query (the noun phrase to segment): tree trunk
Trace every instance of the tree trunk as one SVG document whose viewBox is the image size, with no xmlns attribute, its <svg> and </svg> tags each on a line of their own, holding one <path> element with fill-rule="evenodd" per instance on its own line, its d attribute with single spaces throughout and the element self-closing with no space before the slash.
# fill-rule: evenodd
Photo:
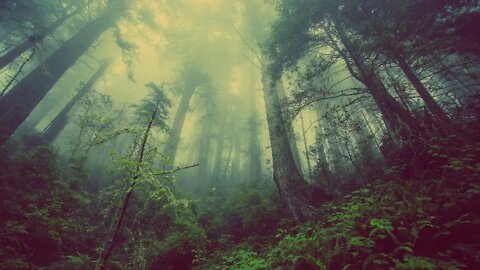
<svg viewBox="0 0 480 270">
<path fill-rule="evenodd" d="M 272 153 L 273 165 L 273 177 L 280 195 L 286 205 L 296 224 L 300 224 L 310 218 L 313 214 L 313 210 L 312 205 L 308 198 L 308 186 L 295 164 L 289 139 L 287 128 L 285 124 L 280 104 L 280 99 L 278 95 L 278 89 L 280 82 L 272 80 L 270 75 L 264 66 L 262 70 L 262 80 L 266 110 L 269 134 Z"/>
<path fill-rule="evenodd" d="M 303 114 L 301 112 L 300 115 L 302 132 L 302 136 L 305 152 L 306 156 L 306 160 L 308 171 L 308 176 L 311 177 L 312 175 L 312 170 L 311 166 L 310 155 L 308 147 L 308 145 L 306 137 L 306 130 L 305 130 Z"/>
<path fill-rule="evenodd" d="M 223 180 L 227 179 L 227 173 L 230 166 L 230 164 L 232 159 L 233 147 L 233 142 L 231 139 L 232 136 L 229 136 L 230 141 L 228 151 L 227 157 L 225 162 L 223 172 L 221 176 Z"/>
<path fill-rule="evenodd" d="M 376 137 L 376 133 L 373 129 L 370 124 L 370 122 L 367 118 L 367 117 L 364 112 L 364 109 L 361 108 L 359 111 L 370 134 L 370 136 L 376 146 L 381 153 L 381 149 L 380 144 L 377 140 Z"/>
<path fill-rule="evenodd" d="M 300 173 L 303 175 L 303 170 L 300 155 L 296 138 L 292 123 L 289 123 L 285 125 L 288 132 L 290 148 L 291 148 L 295 163 Z M 276 89 L 277 89 L 280 102 L 280 103 L 286 99 L 286 94 L 284 85 L 282 80 L 280 79 L 276 85 Z M 283 119 L 287 121 L 287 116 L 285 112 L 282 107 L 280 108 L 283 114 Z"/>
<path fill-rule="evenodd" d="M 112 239 L 101 260 L 99 265 L 99 269 L 103 270 L 107 267 L 108 260 L 114 248 L 124 219 L 128 208 L 131 197 L 141 175 L 141 165 L 144 159 L 145 150 L 148 138 L 156 116 L 157 111 L 155 110 L 152 114 L 147 126 L 144 132 L 142 140 L 140 145 L 138 158 L 134 176 L 129 188 L 126 193 L 122 207 L 120 213 L 119 219 L 118 219 Z"/>
<path fill-rule="evenodd" d="M 240 137 L 237 134 L 239 133 L 232 135 L 234 136 L 233 140 L 234 152 L 234 156 L 232 161 L 231 176 L 231 181 L 235 183 L 238 183 L 239 178 L 240 174 L 241 152 L 242 152 L 241 145 Z"/>
<path fill-rule="evenodd" d="M 404 88 L 400 86 L 400 82 L 396 80 L 394 76 L 390 73 L 389 69 L 387 67 L 386 72 L 387 76 L 392 86 L 392 87 L 400 100 L 403 106 L 411 113 L 412 113 L 412 108 L 414 108 L 411 103 L 408 99 L 407 94 Z"/>
<path fill-rule="evenodd" d="M 201 194 L 205 191 L 205 187 L 208 186 L 208 178 L 207 180 L 209 169 L 210 150 L 211 138 L 211 122 L 209 119 L 205 119 L 206 123 L 205 125 L 204 123 L 201 137 L 199 141 L 200 145 L 199 149 L 198 158 L 199 167 L 197 179 L 198 183 L 195 191 L 197 194 Z"/>
<path fill-rule="evenodd" d="M 87 92 L 91 90 L 96 82 L 104 73 L 108 67 L 109 63 L 108 62 L 104 62 L 86 84 L 81 87 L 76 94 L 64 107 L 58 114 L 50 123 L 44 130 L 41 136 L 42 141 L 47 142 L 53 142 L 60 132 L 62 131 L 66 124 L 68 119 L 68 114 L 73 107 Z"/>
<path fill-rule="evenodd" d="M 186 117 L 189 107 L 190 102 L 197 86 L 196 84 L 192 85 L 187 85 L 185 91 L 186 91 L 182 96 L 180 103 L 178 106 L 172 126 L 170 130 L 170 134 L 165 145 L 164 152 L 165 157 L 167 157 L 167 161 L 162 167 L 167 171 L 172 169 L 174 164 L 176 154 L 180 140 L 180 138 Z"/>
<path fill-rule="evenodd" d="M 376 72 L 367 66 L 363 60 L 360 50 L 357 45 L 352 43 L 342 28 L 337 23 L 337 32 L 341 41 L 349 55 L 350 59 L 349 59 L 344 56 L 347 66 L 351 58 L 352 61 L 358 72 L 357 76 L 361 81 L 368 88 L 369 92 L 382 115 L 386 126 L 393 143 L 398 149 L 402 149 L 406 144 L 415 141 L 423 132 L 419 124 L 413 116 L 397 101 L 391 95 Z"/>
<path fill-rule="evenodd" d="M 72 12 L 63 16 L 56 21 L 48 27 L 40 34 L 30 38 L 24 41 L 8 52 L 0 57 L 0 69 L 3 69 L 5 67 L 18 57 L 28 50 L 33 48 L 36 43 L 42 41 L 46 37 L 51 34 L 60 26 L 67 20 L 82 11 L 85 5 L 81 5 L 83 6 L 78 7 Z"/>
<path fill-rule="evenodd" d="M 258 139 L 258 127 L 256 105 L 256 95 L 254 70 L 251 70 L 250 79 L 250 116 L 248 121 L 249 123 L 249 181 L 256 182 L 260 180 L 262 175 L 261 170 L 261 154 L 260 147 Z"/>
<path fill-rule="evenodd" d="M 3 133 L 0 137 L 0 145 L 4 144 L 26 118 L 52 87 L 60 78 L 92 44 L 99 36 L 109 28 L 122 13 L 118 4 L 107 9 L 104 13 L 94 20 L 90 22 L 59 48 L 41 65 L 35 69 L 0 99 L 0 125 L 4 125 Z"/>
<path fill-rule="evenodd" d="M 424 102 L 428 109 L 439 122 L 443 122 L 445 124 L 451 125 L 451 120 L 448 116 L 443 110 L 437 103 L 420 80 L 403 57 L 397 55 L 396 60 L 398 65 L 402 70 L 407 78 L 411 83 Z"/>
<path fill-rule="evenodd" d="M 224 130 L 219 130 L 219 134 L 217 134 L 217 147 L 215 155 L 215 162 L 214 166 L 213 173 L 215 180 L 220 180 L 222 169 L 222 165 L 224 148 L 225 134 Z M 222 127 L 224 123 L 220 123 L 219 127 Z"/>
<path fill-rule="evenodd" d="M 316 160 L 317 166 L 318 174 L 315 180 L 322 185 L 322 181 L 324 181 L 325 185 L 332 194 L 333 188 L 331 181 L 331 171 L 327 159 L 325 151 L 324 142 L 324 134 L 323 130 L 320 126 L 316 128 L 315 145 L 316 146 L 317 162 Z"/>
</svg>

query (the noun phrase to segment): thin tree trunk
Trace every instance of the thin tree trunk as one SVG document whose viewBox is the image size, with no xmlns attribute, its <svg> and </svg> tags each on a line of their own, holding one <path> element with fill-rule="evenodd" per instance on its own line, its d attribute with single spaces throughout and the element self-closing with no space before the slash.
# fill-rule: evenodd
<svg viewBox="0 0 480 270">
<path fill-rule="evenodd" d="M 330 125 L 329 124 L 326 128 L 326 137 L 329 148 L 329 149 L 328 153 L 331 159 L 333 168 L 335 172 L 339 172 L 341 171 L 343 167 L 343 162 L 340 160 L 344 158 L 343 157 L 341 150 L 338 143 L 337 142 L 335 134 L 334 135 Z"/>
<path fill-rule="evenodd" d="M 170 134 L 165 145 L 164 154 L 167 158 L 167 162 L 162 167 L 167 171 L 172 169 L 174 165 L 175 158 L 184 124 L 189 107 L 190 102 L 195 91 L 196 85 L 187 85 L 185 92 L 182 96 L 181 100 L 176 112 L 174 120 L 172 126 L 170 130 Z"/>
<path fill-rule="evenodd" d="M 230 140 L 229 148 L 223 171 L 222 176 L 223 179 L 226 179 L 228 170 L 229 167 L 232 159 L 233 147 L 233 141 Z"/>
<path fill-rule="evenodd" d="M 250 92 L 250 107 L 249 128 L 249 181 L 256 182 L 261 179 L 261 153 L 258 138 L 258 127 L 257 118 L 256 99 L 255 76 L 255 70 L 252 69 L 250 72 L 250 86 L 249 84 Z"/>
<path fill-rule="evenodd" d="M 241 144 L 239 136 L 235 134 L 233 139 L 234 151 L 234 156 L 232 162 L 231 177 L 231 181 L 235 183 L 237 183 L 239 178 L 240 172 L 241 152 Z"/>
<path fill-rule="evenodd" d="M 333 184 L 331 180 L 331 171 L 328 163 L 324 145 L 324 135 L 323 128 L 319 126 L 316 129 L 316 135 L 315 139 L 317 156 L 317 169 L 319 173 L 315 179 L 318 183 L 323 184 L 322 181 L 323 180 L 325 185 L 330 193 L 333 193 Z"/>
<path fill-rule="evenodd" d="M 411 83 L 414 87 L 417 92 L 425 103 L 425 104 L 428 109 L 438 121 L 442 122 L 445 124 L 451 124 L 451 120 L 448 116 L 438 104 L 434 99 L 420 80 L 403 57 L 397 56 L 396 59 L 398 65 L 402 70 L 407 78 Z"/>
<path fill-rule="evenodd" d="M 390 72 L 388 68 L 387 67 L 386 72 L 387 76 L 390 81 L 391 85 L 401 102 L 404 107 L 411 113 L 412 111 L 411 105 L 409 101 L 407 99 L 405 89 L 402 88 L 404 87 L 400 87 L 399 83 Z"/>
<path fill-rule="evenodd" d="M 375 133 L 370 125 L 369 121 L 366 116 L 363 110 L 364 109 L 360 109 L 359 111 L 370 134 L 374 143 L 380 152 L 381 152 L 380 144 L 377 140 L 375 134 Z"/>
<path fill-rule="evenodd" d="M 337 32 L 341 41 L 358 71 L 358 78 L 365 84 L 383 117 L 386 126 L 393 143 L 396 145 L 398 149 L 402 149 L 405 144 L 415 141 L 423 132 L 419 124 L 413 116 L 400 104 L 394 99 L 388 91 L 377 73 L 366 65 L 363 60 L 361 55 L 360 50 L 356 44 L 353 44 L 344 32 L 344 30 L 337 23 Z M 343 55 L 348 65 L 350 59 Z"/>
<path fill-rule="evenodd" d="M 41 65 L 35 69 L 0 99 L 0 125 L 4 126 L 0 140 L 0 145 L 4 144 L 27 117 L 53 86 L 60 78 L 77 60 L 91 45 L 99 36 L 109 28 L 122 13 L 120 8 L 120 4 L 108 8 L 104 13 L 94 20 L 89 23 L 66 42 L 58 49 Z"/>
<path fill-rule="evenodd" d="M 47 142 L 53 142 L 58 135 L 64 128 L 68 120 L 68 114 L 76 103 L 89 91 L 91 90 L 96 82 L 104 73 L 108 67 L 109 62 L 104 62 L 89 80 L 86 84 L 81 87 L 76 94 L 64 107 L 60 112 L 49 124 L 44 130 L 41 136 L 42 141 Z"/>
<path fill-rule="evenodd" d="M 211 129 L 210 120 L 206 119 L 206 123 L 203 127 L 200 143 L 199 154 L 198 158 L 199 168 L 197 179 L 198 181 L 196 189 L 196 194 L 201 194 L 205 191 L 205 187 L 208 185 L 208 181 L 207 177 L 209 170 L 210 149 L 211 137 Z"/>
<path fill-rule="evenodd" d="M 304 147 L 305 151 L 307 164 L 308 172 L 309 177 L 311 177 L 312 173 L 311 163 L 310 159 L 310 155 L 308 147 L 308 145 L 306 137 L 306 133 L 304 123 L 303 113 L 300 113 L 301 125 L 302 130 Z"/>
<path fill-rule="evenodd" d="M 215 178 L 221 178 L 222 160 L 224 149 L 225 133 L 221 130 L 217 136 L 217 147 L 215 155 L 215 162 L 213 172 L 213 174 Z M 223 122 L 218 126 L 223 126 Z M 215 179 L 218 180 L 220 179 Z"/>
<path fill-rule="evenodd" d="M 467 94 L 468 95 L 473 95 L 475 92 L 466 84 L 464 82 L 461 78 L 460 79 L 456 73 L 455 75 L 455 71 L 451 71 L 453 70 L 445 64 L 442 60 L 439 60 L 440 67 L 440 71 L 439 73 L 449 77 L 459 84 L 464 90 Z"/>
<path fill-rule="evenodd" d="M 128 208 L 131 197 L 141 175 L 141 165 L 144 159 L 145 150 L 148 138 L 156 116 L 157 111 L 155 110 L 152 114 L 145 131 L 144 132 L 140 147 L 139 149 L 140 151 L 138 158 L 134 176 L 126 195 L 124 199 L 123 205 L 115 229 L 112 239 L 104 255 L 101 260 L 99 267 L 100 270 L 104 270 L 107 266 L 108 260 L 115 246 L 120 230 Z"/>
</svg>

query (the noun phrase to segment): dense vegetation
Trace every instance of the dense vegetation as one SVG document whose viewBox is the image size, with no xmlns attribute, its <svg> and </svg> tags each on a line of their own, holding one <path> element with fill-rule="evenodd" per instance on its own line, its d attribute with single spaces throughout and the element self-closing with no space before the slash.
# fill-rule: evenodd
<svg viewBox="0 0 480 270">
<path fill-rule="evenodd" d="M 480 3 L 468 0 L 326 0 L 160 1 L 95 0 L 21 1 L 9 0 L 0 2 L 0 132 L 0 269 L 350 269 L 478 269 L 480 262 L 480 141 L 477 133 L 480 126 L 480 48 L 478 28 Z"/>
</svg>

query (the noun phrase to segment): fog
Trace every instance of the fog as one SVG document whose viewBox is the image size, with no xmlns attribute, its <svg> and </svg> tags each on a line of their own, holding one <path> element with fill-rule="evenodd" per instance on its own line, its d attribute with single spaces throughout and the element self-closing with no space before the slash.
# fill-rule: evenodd
<svg viewBox="0 0 480 270">
<path fill-rule="evenodd" d="M 480 87 L 478 37 L 478 1 L 271 0 L 0 0 L 0 187 L 0 197 L 5 197 L 0 215 L 0 261 L 6 260 L 0 269 L 421 269 L 462 269 L 478 264 L 478 236 L 464 237 L 479 230 L 479 214 L 470 206 L 478 203 L 478 105 Z"/>
</svg>

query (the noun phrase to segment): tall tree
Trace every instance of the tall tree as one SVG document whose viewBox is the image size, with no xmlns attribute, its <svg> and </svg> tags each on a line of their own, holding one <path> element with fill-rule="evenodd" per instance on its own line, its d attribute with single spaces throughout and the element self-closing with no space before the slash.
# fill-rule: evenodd
<svg viewBox="0 0 480 270">
<path fill-rule="evenodd" d="M 289 141 L 295 163 L 299 171 L 303 176 L 303 170 L 301 161 L 300 156 L 300 152 L 298 148 L 298 144 L 295 132 L 294 131 L 291 120 L 290 122 L 287 115 L 286 109 L 284 109 L 284 106 L 281 106 L 281 109 L 284 115 L 283 117 L 285 121 L 286 127 L 289 133 Z M 277 87 L 278 95 L 282 104 L 285 103 L 287 97 L 284 84 L 282 80 L 280 78 L 277 85 Z"/>
<path fill-rule="evenodd" d="M 17 84 L 6 94 L 0 100 L 0 123 L 4 126 L 3 133 L 0 137 L 0 145 L 4 144 L 58 80 L 77 60 L 105 30 L 106 30 L 119 18 L 126 9 L 125 5 L 126 1 L 122 0 L 109 2 L 107 9 L 100 15 L 86 25 L 51 55 L 46 60 L 43 64 L 39 66 Z"/>
<path fill-rule="evenodd" d="M 273 167 L 273 176 L 279 193 L 286 205 L 295 222 L 299 224 L 312 217 L 313 213 L 312 203 L 310 202 L 308 194 L 309 193 L 307 184 L 295 163 L 294 157 L 291 147 L 287 128 L 281 107 L 281 104 L 277 88 L 279 87 L 280 82 L 273 79 L 265 65 L 262 71 L 262 79 L 269 134 L 272 153 Z"/>
<path fill-rule="evenodd" d="M 30 36 L 30 37 L 19 44 L 0 57 L 0 69 L 2 69 L 14 60 L 25 52 L 34 47 L 36 43 L 40 42 L 49 35 L 53 33 L 57 28 L 64 24 L 67 20 L 76 15 L 80 13 L 84 9 L 85 4 L 84 4 L 77 7 L 72 11 L 65 14 L 49 26 L 34 35 Z"/>
<path fill-rule="evenodd" d="M 284 89 L 281 80 L 281 76 L 272 77 L 272 73 L 269 69 L 270 63 L 269 55 L 257 52 L 251 44 L 250 44 L 239 34 L 242 39 L 256 57 L 258 61 L 263 89 L 271 151 L 272 151 L 273 176 L 278 192 L 295 223 L 299 224 L 305 221 L 312 216 L 314 211 L 312 202 L 309 195 L 309 188 L 301 172 L 296 164 L 290 141 L 289 130 L 282 107 L 282 101 L 280 95 L 280 91 Z M 246 1 L 245 9 L 250 17 L 246 21 L 246 29 L 257 42 L 263 41 L 265 36 L 269 30 L 265 23 L 265 19 L 259 11 L 261 10 L 258 1 Z"/>
<path fill-rule="evenodd" d="M 166 170 L 170 170 L 173 166 L 183 128 L 187 113 L 189 109 L 189 105 L 193 95 L 196 88 L 207 81 L 207 77 L 196 67 L 189 67 L 182 76 L 184 83 L 183 91 L 181 100 L 179 104 L 171 127 L 169 136 L 165 145 L 164 154 L 167 159 L 163 167 Z"/>
<path fill-rule="evenodd" d="M 456 133 L 460 129 L 439 105 L 418 75 L 419 67 L 424 68 L 432 63 L 432 58 L 444 57 L 453 54 L 472 55 L 472 50 L 478 49 L 478 44 L 467 35 L 458 34 L 458 30 L 469 34 L 469 30 L 457 23 L 463 17 L 470 21 L 470 15 L 475 13 L 478 2 L 474 1 L 465 1 L 461 4 L 457 1 L 437 1 L 433 0 L 419 1 L 405 1 L 401 2 L 389 1 L 368 0 L 355 2 L 345 2 L 344 9 L 341 13 L 344 22 L 363 39 L 367 40 L 368 46 L 364 46 L 366 50 L 373 50 L 380 53 L 389 61 L 397 64 L 420 97 L 424 102 L 425 106 L 433 116 L 437 123 L 439 123 L 451 133 Z"/>
<path fill-rule="evenodd" d="M 96 82 L 104 73 L 109 66 L 109 62 L 105 60 L 98 69 L 86 83 L 80 87 L 75 95 L 64 107 L 43 131 L 41 137 L 42 141 L 47 142 L 52 142 L 58 135 L 63 129 L 67 123 L 68 119 L 68 114 L 78 101 L 86 94 L 91 90 Z"/>
<path fill-rule="evenodd" d="M 249 181 L 259 181 L 262 175 L 261 168 L 261 154 L 259 141 L 258 136 L 258 126 L 259 124 L 257 119 L 256 98 L 255 77 L 255 71 L 253 68 L 250 72 L 249 94 L 250 96 L 250 115 L 248 120 L 249 136 Z"/>
<path fill-rule="evenodd" d="M 359 41 L 348 28 L 339 14 L 342 7 L 328 1 L 314 2 L 308 0 L 309 4 L 287 1 L 282 1 L 283 5 L 281 11 L 283 15 L 280 21 L 274 25 L 274 34 L 270 42 L 270 51 L 275 61 L 272 70 L 278 74 L 283 68 L 296 64 L 306 53 L 314 48 L 331 50 L 333 59 L 342 59 L 353 77 L 364 84 L 382 115 L 395 149 L 402 149 L 422 133 L 419 124 L 406 109 L 393 98 L 383 83 L 374 65 L 367 64 L 376 60 L 359 45 Z"/>
<path fill-rule="evenodd" d="M 138 122 L 145 125 L 143 132 L 139 134 L 141 138 L 138 145 L 134 145 L 134 152 L 136 154 L 136 160 L 134 164 L 132 179 L 124 197 L 123 203 L 115 227 L 112 237 L 102 257 L 99 262 L 99 269 L 105 269 L 115 246 L 120 232 L 121 227 L 125 218 L 134 189 L 140 182 L 142 175 L 142 169 L 145 165 L 145 156 L 147 149 L 147 143 L 153 128 L 157 128 L 164 132 L 167 128 L 166 120 L 168 115 L 168 110 L 171 106 L 170 101 L 165 95 L 162 89 L 154 83 L 150 83 L 145 86 L 151 90 L 150 95 L 144 99 L 141 105 L 137 107 Z"/>
</svg>

